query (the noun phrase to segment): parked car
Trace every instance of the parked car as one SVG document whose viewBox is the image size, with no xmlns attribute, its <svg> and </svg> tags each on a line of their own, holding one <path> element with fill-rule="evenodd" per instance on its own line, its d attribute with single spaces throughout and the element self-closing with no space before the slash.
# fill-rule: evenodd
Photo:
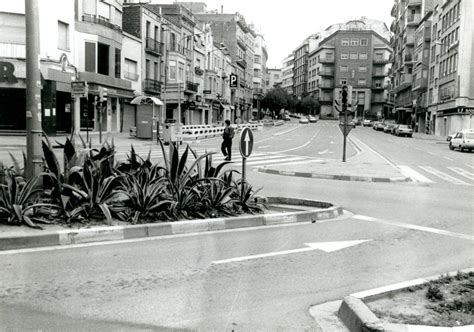
<svg viewBox="0 0 474 332">
<path fill-rule="evenodd" d="M 384 123 L 382 122 L 377 122 L 375 128 L 376 131 L 383 131 L 384 129 Z"/>
<path fill-rule="evenodd" d="M 362 125 L 362 121 L 358 118 L 357 118 L 353 120 L 356 126 Z"/>
<path fill-rule="evenodd" d="M 461 152 L 465 150 L 471 151 L 471 153 L 474 149 L 474 131 L 473 129 L 469 129 L 467 130 L 462 130 L 457 133 L 451 140 L 449 144 L 449 149 L 453 151 L 456 147 Z"/>
<path fill-rule="evenodd" d="M 399 124 L 396 124 L 391 128 L 390 133 L 391 135 L 395 135 L 395 132 L 399 125 L 400 126 Z"/>
<path fill-rule="evenodd" d="M 309 122 L 308 118 L 307 118 L 303 116 L 301 118 L 300 116 L 299 123 L 304 124 L 308 124 Z"/>
<path fill-rule="evenodd" d="M 389 121 L 385 121 L 383 125 L 384 125 L 383 128 L 384 133 L 390 133 L 392 128 L 396 125 L 395 121 L 387 120 Z"/>
<path fill-rule="evenodd" d="M 363 125 L 364 127 L 369 126 L 371 126 L 371 120 L 366 119 L 364 120 L 363 121 Z"/>
<path fill-rule="evenodd" d="M 349 125 L 353 127 L 354 128 L 356 128 L 356 120 L 351 120 L 349 123 Z"/>
<path fill-rule="evenodd" d="M 446 141 L 450 142 L 452 139 L 456 134 L 457 133 L 451 133 L 450 135 L 449 133 L 446 139 Z"/>
<path fill-rule="evenodd" d="M 285 114 L 283 114 L 282 117 L 283 120 L 286 121 L 291 121 L 291 119 L 289 115 Z"/>
<path fill-rule="evenodd" d="M 317 121 L 317 119 L 315 117 L 310 115 L 308 118 L 309 122 L 312 123 L 316 123 Z"/>
<path fill-rule="evenodd" d="M 395 131 L 395 136 L 403 136 L 412 137 L 413 135 L 413 131 L 410 125 L 397 125 Z"/>
</svg>

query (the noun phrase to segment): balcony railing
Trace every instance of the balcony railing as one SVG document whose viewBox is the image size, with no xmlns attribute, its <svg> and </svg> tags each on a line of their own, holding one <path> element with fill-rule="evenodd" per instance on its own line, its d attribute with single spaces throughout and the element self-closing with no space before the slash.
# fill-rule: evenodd
<svg viewBox="0 0 474 332">
<path fill-rule="evenodd" d="M 388 58 L 374 58 L 373 61 L 374 64 L 378 64 L 383 65 L 390 63 L 390 59 Z"/>
<path fill-rule="evenodd" d="M 421 5 L 422 1 L 423 0 L 407 0 L 406 2 L 406 6 L 416 6 Z"/>
<path fill-rule="evenodd" d="M 418 24 L 421 19 L 421 15 L 419 14 L 412 14 L 407 16 L 407 24 Z"/>
<path fill-rule="evenodd" d="M 240 57 L 237 61 L 237 65 L 238 64 L 244 68 L 248 67 L 247 66 L 247 64 L 246 60 L 245 60 L 241 58 Z"/>
<path fill-rule="evenodd" d="M 335 60 L 334 57 L 321 57 L 319 60 L 320 63 L 325 63 L 330 64 L 334 63 Z"/>
<path fill-rule="evenodd" d="M 197 92 L 198 90 L 199 83 L 195 83 L 191 81 L 186 81 L 186 89 L 190 91 Z"/>
<path fill-rule="evenodd" d="M 372 85 L 372 89 L 381 90 L 385 89 L 387 88 L 387 84 L 385 83 L 373 83 Z"/>
<path fill-rule="evenodd" d="M 319 75 L 322 76 L 334 76 L 334 70 L 330 68 L 326 68 L 328 69 L 321 70 L 319 71 Z"/>
<path fill-rule="evenodd" d="M 330 81 L 321 81 L 320 83 L 319 81 L 318 88 L 326 89 L 330 89 L 334 88 L 334 82 Z"/>
<path fill-rule="evenodd" d="M 90 14 L 83 14 L 82 17 L 82 21 L 85 22 L 97 24 L 104 26 L 117 31 L 122 31 L 122 29 L 120 26 L 110 23 L 108 19 L 103 17 Z"/>
<path fill-rule="evenodd" d="M 130 72 L 124 72 L 123 75 L 124 73 L 124 78 L 127 79 L 134 81 L 137 81 L 139 77 L 139 74 Z"/>
<path fill-rule="evenodd" d="M 192 51 L 178 44 L 170 44 L 168 50 L 171 52 L 175 52 L 183 55 L 187 57 L 187 58 L 191 58 L 192 56 Z"/>
<path fill-rule="evenodd" d="M 147 37 L 149 38 L 146 38 L 146 43 L 145 50 L 148 51 L 155 53 L 160 55 L 163 54 L 163 48 L 164 44 L 152 38 Z"/>
<path fill-rule="evenodd" d="M 263 89 L 261 88 L 253 88 L 253 94 L 256 95 L 263 95 L 264 93 L 263 94 Z"/>
<path fill-rule="evenodd" d="M 388 70 L 386 69 L 384 70 L 373 70 L 372 76 L 377 77 L 383 77 L 388 76 Z M 378 67 L 377 69 L 382 69 L 382 67 Z"/>
<path fill-rule="evenodd" d="M 144 87 L 144 91 L 146 92 L 157 93 L 155 94 L 161 93 L 162 83 L 161 81 L 156 80 L 148 78 L 146 78 L 143 83 Z"/>
<path fill-rule="evenodd" d="M 411 85 L 412 83 L 412 74 L 404 74 L 400 75 L 400 85 Z"/>
</svg>

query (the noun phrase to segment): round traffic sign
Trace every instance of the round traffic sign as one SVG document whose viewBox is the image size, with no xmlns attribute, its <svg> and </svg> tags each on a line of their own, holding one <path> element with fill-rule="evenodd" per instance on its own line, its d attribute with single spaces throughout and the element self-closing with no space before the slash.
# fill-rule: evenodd
<svg viewBox="0 0 474 332">
<path fill-rule="evenodd" d="M 253 141 L 254 143 L 252 131 L 248 128 L 244 128 L 241 134 L 240 143 L 240 152 L 243 158 L 247 158 L 251 155 L 253 148 Z"/>
</svg>

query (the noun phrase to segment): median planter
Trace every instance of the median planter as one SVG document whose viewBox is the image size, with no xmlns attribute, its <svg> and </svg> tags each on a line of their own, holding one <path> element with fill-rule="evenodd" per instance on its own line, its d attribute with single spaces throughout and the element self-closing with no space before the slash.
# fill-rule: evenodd
<svg viewBox="0 0 474 332">
<path fill-rule="evenodd" d="M 344 298 L 337 315 L 351 331 L 432 331 L 444 330 L 451 331 L 474 331 L 474 271 L 470 269 L 463 272 L 457 272 L 382 288 L 382 289 L 359 293 Z"/>
</svg>

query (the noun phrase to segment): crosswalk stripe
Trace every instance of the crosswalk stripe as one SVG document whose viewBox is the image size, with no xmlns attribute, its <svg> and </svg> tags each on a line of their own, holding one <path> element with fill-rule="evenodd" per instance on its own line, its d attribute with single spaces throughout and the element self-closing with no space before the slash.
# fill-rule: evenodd
<svg viewBox="0 0 474 332">
<path fill-rule="evenodd" d="M 466 164 L 466 166 L 471 168 L 474 169 L 474 165 L 472 165 Z"/>
<path fill-rule="evenodd" d="M 448 167 L 448 169 L 452 170 L 454 172 L 471 180 L 474 180 L 474 173 L 469 172 L 459 167 Z"/>
<path fill-rule="evenodd" d="M 436 169 L 432 167 L 428 166 L 419 166 L 421 169 L 444 180 L 458 185 L 470 185 L 470 184 L 464 181 L 458 179 Z"/>
<path fill-rule="evenodd" d="M 286 156 L 278 155 L 262 155 L 258 157 L 254 157 L 252 155 L 251 157 L 247 159 L 247 163 L 251 162 L 264 160 L 264 161 L 268 160 L 269 161 L 273 159 L 276 159 L 285 157 Z M 213 161 L 216 160 L 223 160 L 226 158 L 223 156 L 219 156 L 217 157 L 213 157 Z M 241 159 L 240 156 L 236 158 L 235 159 L 235 160 L 239 160 Z"/>
<path fill-rule="evenodd" d="M 416 171 L 410 167 L 408 166 L 398 166 L 404 175 L 413 179 L 414 179 L 419 182 L 430 183 L 434 183 L 434 182 Z"/>
</svg>

